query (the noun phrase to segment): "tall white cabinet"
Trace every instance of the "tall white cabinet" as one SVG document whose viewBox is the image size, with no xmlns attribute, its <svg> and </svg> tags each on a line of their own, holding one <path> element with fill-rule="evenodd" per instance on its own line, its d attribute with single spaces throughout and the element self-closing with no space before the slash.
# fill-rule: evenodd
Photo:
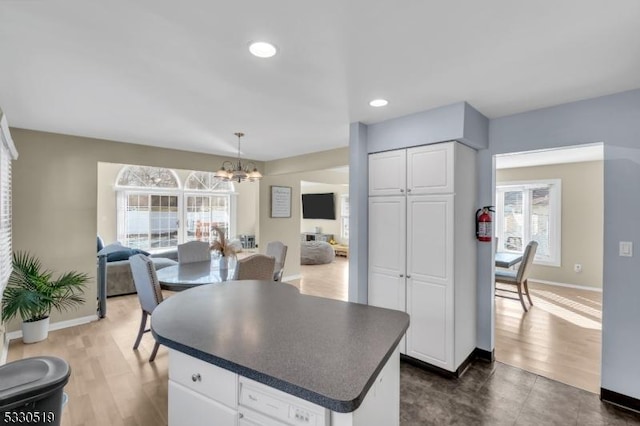
<svg viewBox="0 0 640 426">
<path fill-rule="evenodd" d="M 370 305 L 405 311 L 411 316 L 411 324 L 401 345 L 401 352 L 408 356 L 455 373 L 476 348 L 476 248 L 474 218 L 476 207 L 476 178 L 475 151 L 456 141 L 372 154 L 369 157 L 369 254 L 368 301 Z"/>
</svg>

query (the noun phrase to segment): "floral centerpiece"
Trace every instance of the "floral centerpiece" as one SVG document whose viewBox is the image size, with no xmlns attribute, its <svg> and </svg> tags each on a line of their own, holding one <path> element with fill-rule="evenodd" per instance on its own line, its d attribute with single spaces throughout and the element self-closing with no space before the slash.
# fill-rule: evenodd
<svg viewBox="0 0 640 426">
<path fill-rule="evenodd" d="M 235 256 L 237 251 L 235 246 L 226 238 L 223 230 L 216 226 L 211 229 L 218 235 L 218 239 L 210 245 L 210 250 L 219 253 L 220 256 L 225 257 L 230 257 Z"/>
</svg>

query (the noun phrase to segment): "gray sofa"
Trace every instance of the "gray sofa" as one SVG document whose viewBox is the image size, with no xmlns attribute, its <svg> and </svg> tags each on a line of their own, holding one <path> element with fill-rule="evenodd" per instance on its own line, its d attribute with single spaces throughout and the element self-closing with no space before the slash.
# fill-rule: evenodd
<svg viewBox="0 0 640 426">
<path fill-rule="evenodd" d="M 136 293 L 134 282 L 128 258 L 123 260 L 114 260 L 106 262 L 106 296 L 108 297 Z M 177 265 L 177 252 L 176 249 L 150 255 L 156 269 L 157 270 L 170 266 Z M 116 243 L 104 247 L 98 254 L 99 256 L 105 256 L 124 251 L 131 250 Z"/>
</svg>

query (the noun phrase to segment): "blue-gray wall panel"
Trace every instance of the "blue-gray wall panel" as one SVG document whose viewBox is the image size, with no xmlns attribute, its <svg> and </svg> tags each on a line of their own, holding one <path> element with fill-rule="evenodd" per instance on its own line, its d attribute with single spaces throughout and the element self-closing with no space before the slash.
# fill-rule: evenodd
<svg viewBox="0 0 640 426">
<path fill-rule="evenodd" d="M 490 154 L 494 154 L 523 151 L 598 142 L 604 142 L 604 214 L 603 315 L 602 387 L 635 398 L 640 398 L 640 365 L 637 361 L 640 353 L 640 270 L 639 251 L 631 258 L 618 257 L 618 241 L 633 241 L 637 248 L 640 241 L 640 135 L 640 89 L 626 92 L 490 120 Z M 479 327 L 483 334 L 480 338 L 485 343 L 493 312 L 483 300 L 478 299 Z M 492 191 L 491 182 L 486 177 L 492 165 L 487 157 L 483 155 L 481 193 L 485 195 Z M 491 284 L 483 274 L 478 280 L 483 295 Z M 479 263 L 491 263 L 491 254 L 483 251 Z"/>
<path fill-rule="evenodd" d="M 367 148 L 369 153 L 385 151 L 453 140 L 461 140 L 464 135 L 464 124 L 465 102 L 457 103 L 373 124 L 367 125 Z"/>
<path fill-rule="evenodd" d="M 368 164 L 367 141 L 367 126 L 361 123 L 351 123 L 350 131 L 349 156 L 350 160 L 349 191 L 349 206 L 350 210 L 349 227 L 349 302 L 367 303 L 368 291 Z"/>
</svg>

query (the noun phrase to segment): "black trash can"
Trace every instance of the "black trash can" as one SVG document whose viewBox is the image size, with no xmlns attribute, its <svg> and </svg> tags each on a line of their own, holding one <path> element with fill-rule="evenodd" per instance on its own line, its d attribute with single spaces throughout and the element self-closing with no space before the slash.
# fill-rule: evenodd
<svg viewBox="0 0 640 426">
<path fill-rule="evenodd" d="M 60 426 L 63 398 L 63 389 L 70 377 L 70 367 L 65 360 L 55 357 L 44 356 L 19 360 L 0 366 L 0 425 L 13 425 L 18 424 L 56 426 Z"/>
</svg>

